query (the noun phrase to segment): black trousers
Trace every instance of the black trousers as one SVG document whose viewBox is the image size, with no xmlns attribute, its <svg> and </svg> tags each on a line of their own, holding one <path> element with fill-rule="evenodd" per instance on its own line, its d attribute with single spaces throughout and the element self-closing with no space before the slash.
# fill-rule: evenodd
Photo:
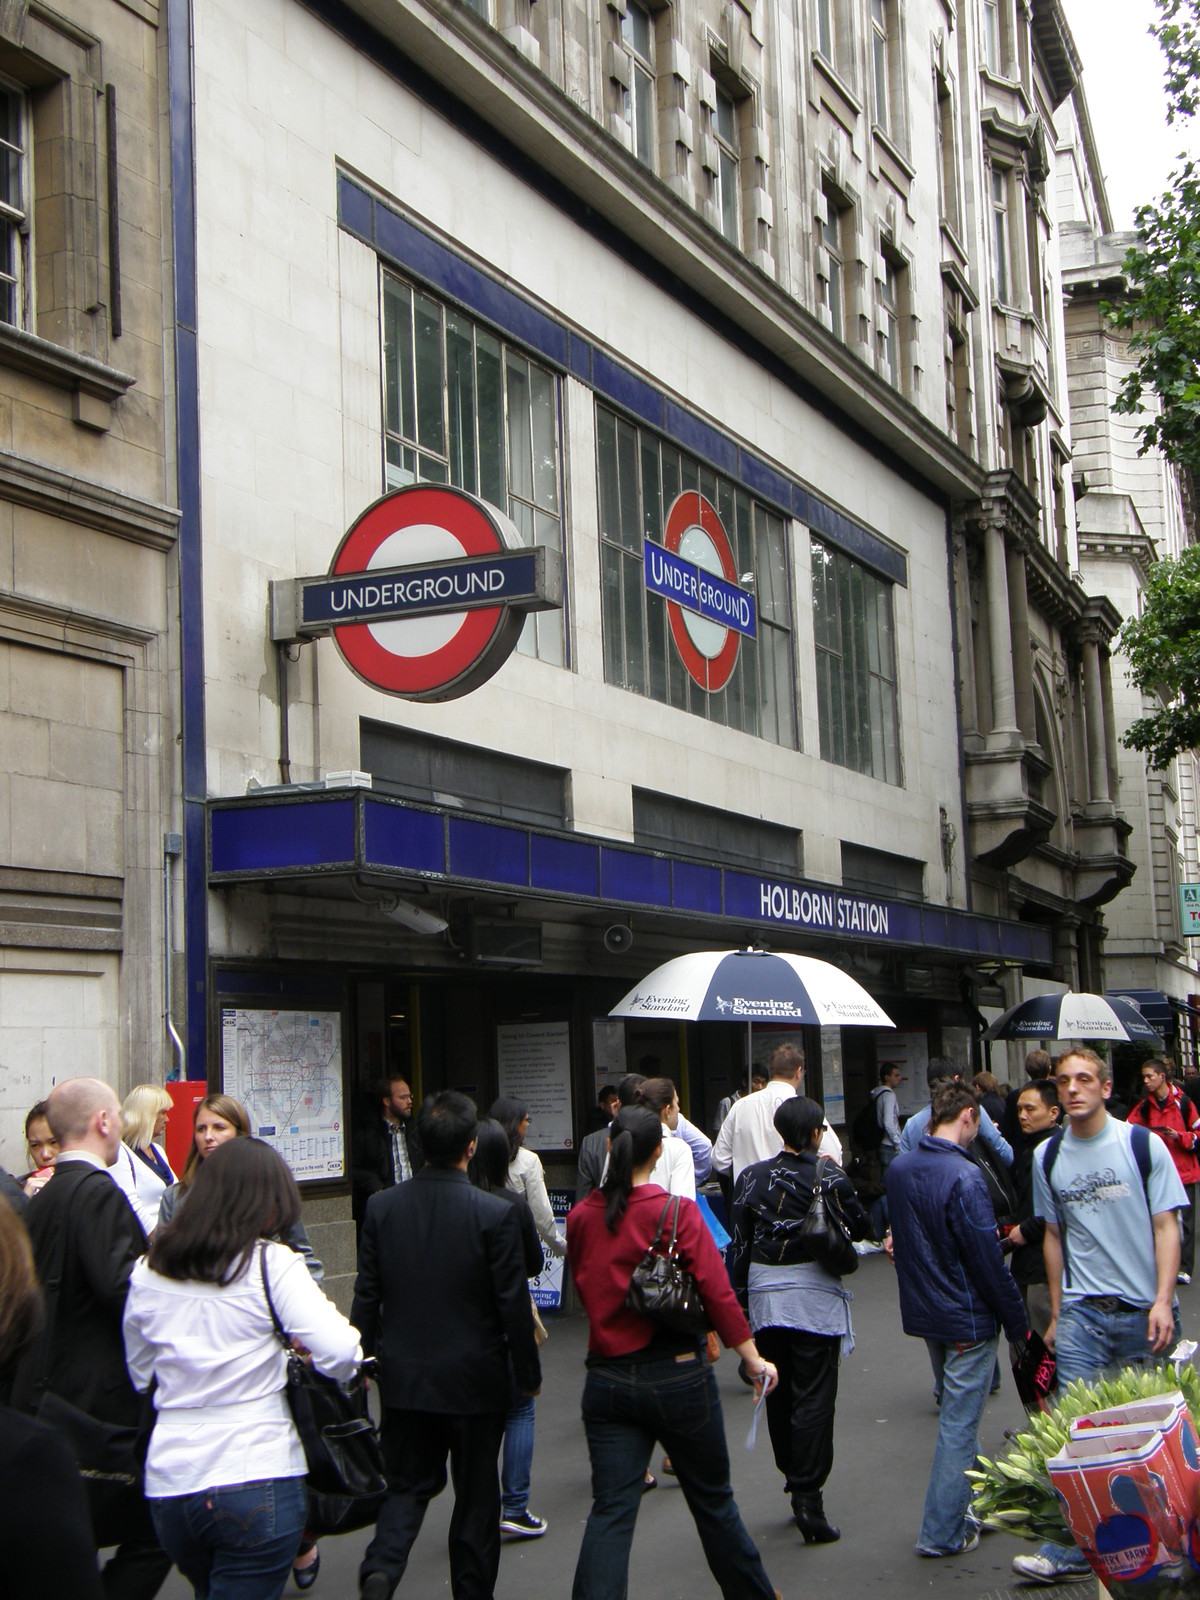
<svg viewBox="0 0 1200 1600">
<path fill-rule="evenodd" d="M 384 1409 L 380 1436 L 388 1488 L 374 1534 L 360 1566 L 360 1581 L 372 1572 L 384 1572 L 393 1586 L 401 1580 L 430 1500 L 447 1486 L 447 1457 L 456 1501 L 447 1537 L 453 1600 L 492 1600 L 499 1565 L 501 1504 L 498 1459 L 504 1428 L 505 1412 L 463 1415 Z"/>
<path fill-rule="evenodd" d="M 101 1570 L 101 1587 L 105 1600 L 154 1600 L 171 1570 L 172 1562 L 162 1549 L 153 1526 L 146 1501 L 139 1495 L 123 1520 L 122 1537 L 114 1553 Z"/>
<path fill-rule="evenodd" d="M 810 1493 L 822 1489 L 832 1469 L 834 1423 L 841 1338 L 792 1329 L 771 1327 L 761 1329 L 755 1336 L 759 1353 L 778 1368 L 779 1384 L 766 1399 L 767 1422 L 774 1456 L 789 1493 Z"/>
</svg>

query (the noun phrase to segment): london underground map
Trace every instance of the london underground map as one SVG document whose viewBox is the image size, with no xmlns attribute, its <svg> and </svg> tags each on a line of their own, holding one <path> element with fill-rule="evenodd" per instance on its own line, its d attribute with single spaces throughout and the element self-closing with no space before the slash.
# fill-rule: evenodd
<svg viewBox="0 0 1200 1600">
<path fill-rule="evenodd" d="M 340 1013 L 231 1008 L 222 1009 L 223 1087 L 246 1106 L 253 1134 L 276 1149 L 288 1163 L 297 1181 L 344 1177 L 345 1157 Z"/>
</svg>

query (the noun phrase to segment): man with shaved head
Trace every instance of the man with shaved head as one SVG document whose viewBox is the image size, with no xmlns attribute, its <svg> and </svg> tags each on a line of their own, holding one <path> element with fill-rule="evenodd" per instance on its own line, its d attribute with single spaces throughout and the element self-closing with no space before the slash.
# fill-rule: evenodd
<svg viewBox="0 0 1200 1600">
<path fill-rule="evenodd" d="M 122 1320 L 130 1272 L 146 1248 L 146 1237 L 122 1190 L 108 1176 L 121 1143 L 120 1105 L 112 1088 L 98 1079 L 78 1078 L 58 1084 L 47 1097 L 45 1115 L 60 1146 L 52 1180 L 31 1198 L 24 1214 L 45 1294 L 45 1327 L 17 1368 L 11 1403 L 63 1428 L 65 1441 L 75 1449 L 70 1420 L 71 1410 L 112 1427 L 148 1430 L 151 1418 L 128 1378 L 124 1355 Z M 115 1496 L 110 1486 L 94 1491 L 95 1480 L 89 1480 L 94 1531 L 99 1547 L 119 1546 L 101 1573 L 105 1600 L 153 1600 L 171 1567 L 157 1542 L 139 1483 Z M 83 1460 L 82 1466 L 103 1471 L 104 1461 Z"/>
</svg>

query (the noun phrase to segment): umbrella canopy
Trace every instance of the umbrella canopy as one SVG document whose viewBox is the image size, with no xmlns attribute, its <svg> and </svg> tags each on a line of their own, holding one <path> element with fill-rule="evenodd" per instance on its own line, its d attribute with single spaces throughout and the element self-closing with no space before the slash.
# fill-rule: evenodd
<svg viewBox="0 0 1200 1600">
<path fill-rule="evenodd" d="M 1141 1042 L 1161 1047 L 1161 1039 L 1136 1006 L 1126 1000 L 1089 993 L 1068 992 L 1031 997 L 1006 1012 L 987 1029 L 983 1039 L 1022 1039 L 1077 1040 L 1092 1039 Z"/>
<path fill-rule="evenodd" d="M 610 1011 L 611 1016 L 690 1021 L 789 1022 L 819 1026 L 857 1026 L 894 1027 L 892 1021 L 866 990 L 840 968 L 819 959 L 789 954 L 747 950 L 691 953 L 666 962 L 643 979 Z"/>
</svg>

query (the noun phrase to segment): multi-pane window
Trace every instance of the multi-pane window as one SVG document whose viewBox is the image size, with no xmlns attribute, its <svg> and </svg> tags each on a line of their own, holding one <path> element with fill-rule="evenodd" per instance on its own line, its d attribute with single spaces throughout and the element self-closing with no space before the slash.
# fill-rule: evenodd
<svg viewBox="0 0 1200 1600">
<path fill-rule="evenodd" d="M 891 130 L 890 102 L 890 50 L 888 0 L 871 0 L 871 38 L 874 103 L 873 110 L 875 124 L 886 133 Z"/>
<path fill-rule="evenodd" d="M 655 435 L 598 406 L 597 413 L 597 462 L 600 512 L 603 631 L 606 681 L 716 722 L 794 749 L 795 723 L 789 587 L 784 522 L 742 490 Z M 735 667 L 724 689 L 706 692 L 691 678 L 672 640 L 666 600 L 645 588 L 643 542 L 663 543 L 666 518 L 679 493 L 697 491 L 716 508 L 729 540 L 740 584 L 752 573 L 757 607 L 757 639 L 740 637 Z"/>
<path fill-rule="evenodd" d="M 899 331 L 900 319 L 900 288 L 903 266 L 886 253 L 883 258 L 883 277 L 879 284 L 879 293 L 883 324 L 879 329 L 879 353 L 884 374 L 895 387 L 901 388 L 900 343 Z"/>
<path fill-rule="evenodd" d="M 25 254 L 28 215 L 25 98 L 13 88 L 0 83 L 0 322 L 19 326 L 26 321 L 24 304 L 26 287 Z"/>
<path fill-rule="evenodd" d="M 989 72 L 999 75 L 1001 71 L 1001 33 L 1000 0 L 982 0 L 983 10 L 983 35 L 982 44 L 984 64 Z"/>
<path fill-rule="evenodd" d="M 859 563 L 813 538 L 811 552 L 821 758 L 893 784 L 901 783 L 894 637 L 891 586 Z"/>
<path fill-rule="evenodd" d="M 736 245 L 740 244 L 741 234 L 739 213 L 738 172 L 739 165 L 738 144 L 738 115 L 736 102 L 726 90 L 717 86 L 714 128 L 717 143 L 718 169 L 716 176 L 716 201 L 720 228 L 727 240 Z"/>
<path fill-rule="evenodd" d="M 938 198 L 940 219 L 956 232 L 959 225 L 958 185 L 954 127 L 954 103 L 950 86 L 940 73 L 935 73 L 935 82 Z"/>
<path fill-rule="evenodd" d="M 1007 189 L 1008 175 L 1004 169 L 993 167 L 991 174 L 991 190 L 993 233 L 993 264 L 995 295 L 1003 303 L 1010 304 L 1012 283 Z"/>
<path fill-rule="evenodd" d="M 656 125 L 655 112 L 654 31 L 650 13 L 635 0 L 627 0 L 626 12 L 621 21 L 621 36 L 630 60 L 630 83 L 625 98 L 625 119 L 630 130 L 632 150 L 639 160 L 652 169 L 655 165 Z"/>
<path fill-rule="evenodd" d="M 506 512 L 526 545 L 562 549 L 557 390 L 555 377 L 470 318 L 391 275 L 383 273 L 385 476 L 389 490 L 415 482 L 447 483 L 475 495 Z M 529 615 L 518 648 L 557 665 L 563 662 L 562 614 L 556 610 Z"/>
<path fill-rule="evenodd" d="M 832 65 L 835 61 L 835 47 L 834 20 L 832 14 L 833 0 L 816 0 L 817 10 L 817 27 L 818 49 L 822 57 Z"/>
<path fill-rule="evenodd" d="M 844 208 L 833 190 L 827 186 L 822 191 L 826 217 L 820 228 L 820 241 L 825 251 L 826 276 L 824 294 L 833 333 L 840 339 L 846 339 L 846 252 L 843 234 L 850 215 L 848 208 Z"/>
</svg>

